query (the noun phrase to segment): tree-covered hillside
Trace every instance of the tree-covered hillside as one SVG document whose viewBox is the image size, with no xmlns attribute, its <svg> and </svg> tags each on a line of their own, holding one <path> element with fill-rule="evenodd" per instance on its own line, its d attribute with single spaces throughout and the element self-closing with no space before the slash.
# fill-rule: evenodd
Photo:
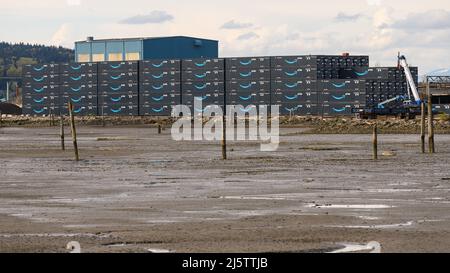
<svg viewBox="0 0 450 273">
<path fill-rule="evenodd" d="M 39 45 L 27 44 L 23 43 L 13 44 L 5 42 L 0 42 L 0 77 L 13 76 L 20 76 L 22 72 L 22 66 L 25 64 L 40 63 L 63 62 L 68 62 L 74 60 L 74 51 L 70 49 L 59 47 Z"/>
</svg>

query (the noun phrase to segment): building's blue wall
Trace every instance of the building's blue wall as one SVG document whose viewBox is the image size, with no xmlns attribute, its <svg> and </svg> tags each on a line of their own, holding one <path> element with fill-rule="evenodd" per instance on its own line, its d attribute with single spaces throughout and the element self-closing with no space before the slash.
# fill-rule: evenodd
<svg viewBox="0 0 450 273">
<path fill-rule="evenodd" d="M 191 38 L 187 37 L 174 37 L 172 38 L 165 38 L 144 40 L 144 59 L 166 59 L 171 58 L 176 59 L 197 58 L 201 57 L 210 58 L 218 58 L 218 41 Z"/>
<path fill-rule="evenodd" d="M 77 42 L 75 45 L 76 61 L 78 61 L 78 54 L 105 54 L 105 60 L 108 60 L 108 55 L 111 53 L 122 53 L 124 61 L 125 59 L 126 53 L 137 52 L 139 53 L 141 59 L 175 59 L 198 58 L 202 57 L 209 58 L 218 58 L 218 41 L 209 40 L 186 37 L 168 37 L 164 38 L 156 38 L 143 40 L 139 39 L 109 40 L 95 40 L 91 42 Z"/>
</svg>

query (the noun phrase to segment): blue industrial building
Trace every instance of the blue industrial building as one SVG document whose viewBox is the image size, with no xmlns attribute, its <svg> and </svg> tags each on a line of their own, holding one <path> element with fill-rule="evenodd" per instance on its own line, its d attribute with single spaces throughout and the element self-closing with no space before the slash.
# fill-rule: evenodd
<svg viewBox="0 0 450 273">
<path fill-rule="evenodd" d="M 176 59 L 199 58 L 218 58 L 218 41 L 206 39 L 181 36 L 174 36 L 172 37 L 138 38 L 116 39 L 106 39 L 96 40 L 92 37 L 88 37 L 85 41 L 81 41 L 75 42 L 75 62 L 92 62 L 115 61 L 132 61 L 158 59 Z"/>
</svg>

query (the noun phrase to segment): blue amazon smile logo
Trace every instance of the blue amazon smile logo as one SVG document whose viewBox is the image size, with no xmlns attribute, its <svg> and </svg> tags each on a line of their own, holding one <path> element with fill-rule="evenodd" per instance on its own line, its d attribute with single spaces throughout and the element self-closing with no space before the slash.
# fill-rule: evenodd
<svg viewBox="0 0 450 273">
<path fill-rule="evenodd" d="M 112 107 L 111 112 L 115 113 L 119 113 L 123 110 L 121 108 L 117 109 L 113 109 Z"/>
<path fill-rule="evenodd" d="M 116 65 L 110 65 L 111 68 L 116 69 L 120 68 L 122 65 L 123 64 L 118 64 Z"/>
<path fill-rule="evenodd" d="M 194 87 L 198 90 L 202 90 L 206 88 L 207 86 L 207 84 L 202 84 L 204 85 L 194 85 Z"/>
<path fill-rule="evenodd" d="M 244 66 L 248 66 L 248 65 L 252 64 L 253 61 L 251 60 L 247 60 L 249 61 L 240 61 L 240 64 Z"/>
<path fill-rule="evenodd" d="M 81 102 L 82 100 L 81 96 L 80 98 L 76 99 L 75 98 L 71 98 L 71 101 L 75 103 Z"/>
<path fill-rule="evenodd" d="M 79 70 L 83 67 L 80 65 L 76 67 L 75 66 L 71 66 L 69 67 L 73 70 Z"/>
<path fill-rule="evenodd" d="M 250 77 L 252 74 L 251 70 L 250 72 L 246 73 L 239 73 L 241 77 Z"/>
<path fill-rule="evenodd" d="M 255 106 L 248 106 L 245 108 L 240 107 L 239 110 L 245 113 L 247 113 L 251 111 L 253 109 L 257 107 Z"/>
<path fill-rule="evenodd" d="M 205 73 L 201 74 L 195 74 L 194 76 L 199 79 L 205 78 L 207 75 L 206 71 Z"/>
<path fill-rule="evenodd" d="M 119 102 L 124 98 L 120 97 L 114 98 L 112 96 L 111 99 L 110 97 L 111 101 L 115 102 Z"/>
<path fill-rule="evenodd" d="M 290 77 L 292 77 L 298 75 L 298 71 L 293 71 L 295 72 L 285 72 L 286 75 Z"/>
<path fill-rule="evenodd" d="M 346 98 L 346 95 L 338 96 L 334 96 L 333 94 L 332 98 L 336 100 L 342 100 Z"/>
<path fill-rule="evenodd" d="M 81 75 L 77 77 L 71 77 L 73 76 L 69 77 L 74 81 L 78 81 L 82 79 L 82 76 Z"/>
<path fill-rule="evenodd" d="M 239 86 L 244 89 L 248 89 L 252 87 L 253 85 L 253 83 L 248 83 L 250 84 L 240 84 Z"/>
<path fill-rule="evenodd" d="M 33 110 L 34 113 L 39 114 L 43 113 L 45 110 L 44 108 L 38 110 L 34 109 Z"/>
<path fill-rule="evenodd" d="M 246 97 L 240 96 L 239 97 L 240 99 L 246 101 L 250 100 L 253 96 L 254 95 L 250 95 Z"/>
<path fill-rule="evenodd" d="M 298 63 L 298 59 L 292 60 L 290 60 L 286 59 L 285 61 L 286 63 L 291 65 L 294 64 Z"/>
<path fill-rule="evenodd" d="M 161 64 L 153 64 L 152 62 L 152 66 L 156 68 L 159 68 L 163 66 L 164 64 L 164 62 L 159 63 Z"/>
<path fill-rule="evenodd" d="M 117 75 L 119 76 L 110 76 L 111 79 L 116 80 L 123 78 L 122 77 L 122 75 Z"/>
<path fill-rule="evenodd" d="M 122 86 L 120 85 L 116 87 L 110 86 L 110 89 L 114 91 L 118 91 L 122 89 Z"/>
<path fill-rule="evenodd" d="M 299 106 L 295 106 L 297 107 L 289 108 L 285 107 L 285 110 L 289 112 L 293 112 L 298 110 L 299 108 Z"/>
<path fill-rule="evenodd" d="M 364 76 L 368 75 L 369 71 L 368 70 L 364 72 L 356 72 L 354 73 L 358 76 Z"/>
<path fill-rule="evenodd" d="M 80 87 L 76 88 L 71 87 L 70 89 L 74 92 L 78 92 L 82 89 L 81 85 Z"/>
<path fill-rule="evenodd" d="M 164 96 L 159 96 L 161 97 L 152 97 L 152 100 L 157 101 L 162 101 L 164 98 Z"/>
<path fill-rule="evenodd" d="M 40 71 L 44 70 L 46 68 L 43 66 L 39 67 L 40 68 L 36 67 L 33 67 L 34 70 L 39 72 Z"/>
<path fill-rule="evenodd" d="M 153 75 L 151 76 L 155 79 L 162 79 L 160 78 L 164 77 L 164 73 L 159 74 L 161 75 Z"/>
<path fill-rule="evenodd" d="M 157 86 L 153 85 L 152 84 L 152 89 L 156 90 L 160 90 L 165 86 L 163 85 Z"/>
<path fill-rule="evenodd" d="M 344 107 L 340 108 L 333 108 L 331 109 L 335 112 L 343 112 L 347 109 Z"/>
<path fill-rule="evenodd" d="M 298 83 L 291 84 L 287 84 L 286 82 L 285 86 L 289 88 L 294 88 L 298 87 Z"/>
<path fill-rule="evenodd" d="M 45 98 L 40 98 L 42 99 L 33 99 L 33 101 L 37 103 L 41 103 L 45 101 Z"/>
<path fill-rule="evenodd" d="M 74 113 L 79 113 L 84 109 L 81 107 L 75 110 L 74 109 Z"/>
<path fill-rule="evenodd" d="M 298 98 L 300 96 L 297 95 L 293 96 L 289 96 L 285 95 L 284 97 L 289 100 L 294 100 Z"/>
<path fill-rule="evenodd" d="M 34 78 L 32 79 L 36 82 L 41 82 L 46 78 L 43 76 L 40 78 Z"/>
<path fill-rule="evenodd" d="M 345 82 L 341 84 L 337 84 L 333 83 L 333 86 L 337 88 L 342 88 L 346 86 L 346 83 Z"/>
<path fill-rule="evenodd" d="M 203 101 L 207 99 L 209 97 L 206 96 L 202 96 L 204 97 L 194 97 L 195 100 L 199 101 Z"/>
<path fill-rule="evenodd" d="M 35 92 L 40 93 L 44 91 L 46 89 L 43 87 L 38 89 L 34 88 L 33 91 Z"/>
<path fill-rule="evenodd" d="M 195 66 L 200 67 L 204 67 L 207 63 L 207 61 L 202 62 L 204 63 L 195 63 L 194 62 Z"/>
<path fill-rule="evenodd" d="M 152 108 L 152 111 L 158 113 L 159 113 L 164 111 L 164 107 L 162 107 L 158 109 L 156 108 Z"/>
</svg>

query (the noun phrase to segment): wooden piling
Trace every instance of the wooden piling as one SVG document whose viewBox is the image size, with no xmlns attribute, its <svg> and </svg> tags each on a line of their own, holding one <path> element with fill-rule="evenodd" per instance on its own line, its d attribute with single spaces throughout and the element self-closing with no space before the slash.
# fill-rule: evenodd
<svg viewBox="0 0 450 273">
<path fill-rule="evenodd" d="M 422 102 L 421 105 L 421 152 L 424 153 L 426 152 L 426 146 L 425 142 L 426 132 L 426 115 L 425 111 L 426 107 L 424 102 Z"/>
<path fill-rule="evenodd" d="M 222 116 L 222 125 L 223 123 L 222 130 L 222 158 L 223 160 L 227 160 L 227 155 L 226 132 L 227 131 L 226 126 L 226 116 L 224 113 Z"/>
<path fill-rule="evenodd" d="M 427 81 L 427 85 L 426 90 L 427 88 L 428 104 L 428 128 L 429 148 L 429 153 L 431 154 L 435 153 L 434 131 L 434 121 L 433 112 L 432 99 L 432 95 L 430 90 L 430 86 L 428 80 Z"/>
<path fill-rule="evenodd" d="M 162 132 L 162 128 L 161 124 L 158 123 L 158 134 L 161 134 Z"/>
<path fill-rule="evenodd" d="M 65 140 L 64 123 L 64 117 L 62 114 L 60 117 L 60 134 L 61 144 L 61 148 L 64 152 L 65 148 Z"/>
<path fill-rule="evenodd" d="M 378 132 L 377 128 L 377 124 L 375 122 L 373 129 L 373 136 L 372 140 L 373 150 L 373 159 L 376 160 L 378 159 L 378 135 L 377 137 Z"/>
<path fill-rule="evenodd" d="M 69 108 L 70 122 L 72 137 L 74 148 L 75 156 L 75 160 L 78 161 L 79 161 L 79 155 L 77 141 L 77 137 L 75 124 L 73 112 L 73 106 L 71 102 L 69 100 L 69 104 L 68 106 Z"/>
</svg>

